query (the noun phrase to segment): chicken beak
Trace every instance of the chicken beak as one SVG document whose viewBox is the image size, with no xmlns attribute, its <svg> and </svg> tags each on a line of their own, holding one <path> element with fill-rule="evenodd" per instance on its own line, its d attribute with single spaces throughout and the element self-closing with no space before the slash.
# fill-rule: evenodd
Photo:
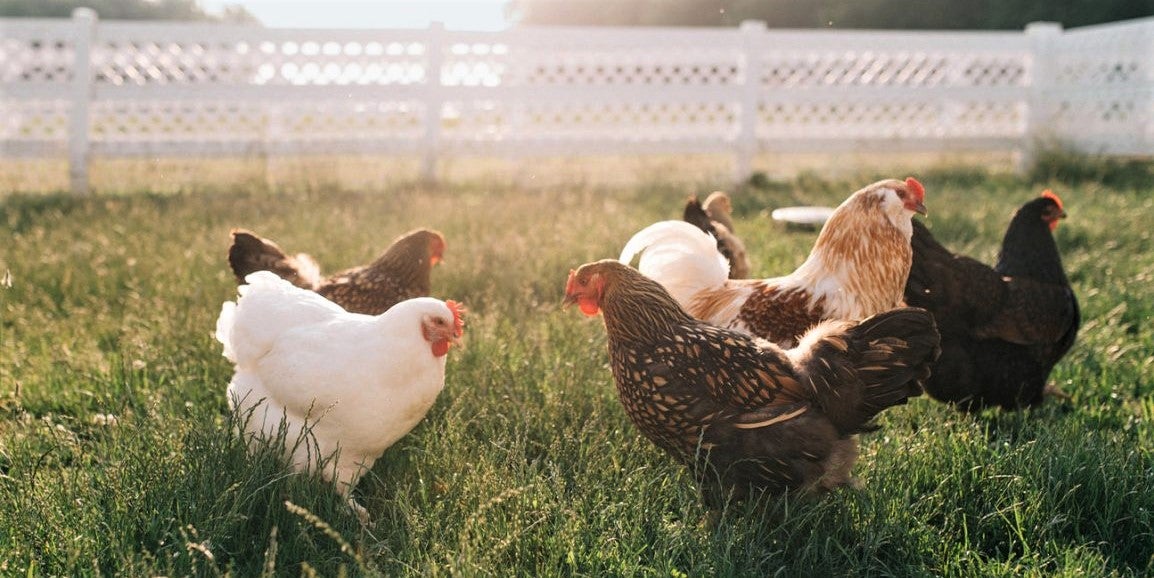
<svg viewBox="0 0 1154 578">
<path fill-rule="evenodd" d="M 577 296 L 574 289 L 575 283 L 576 271 L 571 268 L 566 284 L 565 295 L 562 302 L 562 308 L 567 308 L 577 302 Z"/>
<path fill-rule="evenodd" d="M 913 209 L 915 212 L 924 216 L 928 216 L 928 211 L 926 207 L 922 201 L 918 201 Z"/>
</svg>

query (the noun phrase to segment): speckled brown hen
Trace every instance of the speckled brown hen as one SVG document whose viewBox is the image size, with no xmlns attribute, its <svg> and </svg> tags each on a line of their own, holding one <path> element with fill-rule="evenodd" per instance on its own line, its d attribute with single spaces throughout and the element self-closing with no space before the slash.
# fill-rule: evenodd
<svg viewBox="0 0 1154 578">
<path fill-rule="evenodd" d="M 741 332 L 716 327 L 694 319 L 657 283 L 618 261 L 605 260 L 581 266 L 568 277 L 565 302 L 576 303 L 587 316 L 601 312 L 607 332 L 611 367 L 621 401 L 629 417 L 648 439 L 690 467 L 708 507 L 718 509 L 730 498 L 741 499 L 751 487 L 771 492 L 825 490 L 852 483 L 851 469 L 858 455 L 857 434 L 874 428 L 872 421 L 879 412 L 919 394 L 938 351 L 938 334 L 929 312 L 914 308 L 899 308 L 858 322 L 834 321 L 823 323 L 806 334 L 797 347 L 788 350 Z"/>
<path fill-rule="evenodd" d="M 874 183 L 852 194 L 833 213 L 821 231 L 807 260 L 789 275 L 766 279 L 729 279 L 723 261 L 718 258 L 712 239 L 696 228 L 675 220 L 656 223 L 637 233 L 625 246 L 619 260 L 628 264 L 639 253 L 638 270 L 662 284 L 692 316 L 719 326 L 741 330 L 788 347 L 797 343 L 798 336 L 818 322 L 830 319 L 859 319 L 902 305 L 904 288 L 911 262 L 911 217 L 916 213 L 926 213 L 923 186 L 911 176 L 904 181 L 890 179 Z"/>
<path fill-rule="evenodd" d="M 232 232 L 233 242 L 228 255 L 229 263 L 240 284 L 249 273 L 261 270 L 269 270 L 299 287 L 313 290 L 351 312 L 377 316 L 403 300 L 430 295 L 430 269 L 442 260 L 445 247 L 444 237 L 438 232 L 427 229 L 417 229 L 396 239 L 381 256 L 368 265 L 353 268 L 322 278 L 314 260 L 305 253 L 290 257 L 274 243 L 249 231 L 237 229 Z"/>
</svg>

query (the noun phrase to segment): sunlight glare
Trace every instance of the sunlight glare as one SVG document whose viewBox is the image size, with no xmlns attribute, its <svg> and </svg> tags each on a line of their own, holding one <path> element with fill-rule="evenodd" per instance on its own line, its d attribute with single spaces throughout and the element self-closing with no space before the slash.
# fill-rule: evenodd
<svg viewBox="0 0 1154 578">
<path fill-rule="evenodd" d="M 257 18 L 264 26 L 279 28 L 427 28 L 431 22 L 441 22 L 449 30 L 472 30 L 493 31 L 508 28 L 505 12 L 505 0 L 238 0 L 201 0 L 202 7 L 210 13 L 218 13 L 227 5 L 241 5 Z"/>
</svg>

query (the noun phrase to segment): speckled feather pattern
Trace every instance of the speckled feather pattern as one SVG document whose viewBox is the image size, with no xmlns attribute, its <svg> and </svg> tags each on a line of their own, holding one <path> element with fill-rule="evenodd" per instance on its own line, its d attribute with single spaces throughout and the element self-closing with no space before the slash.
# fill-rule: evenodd
<svg viewBox="0 0 1154 578">
<path fill-rule="evenodd" d="M 384 254 L 371 264 L 338 273 L 328 278 L 317 289 L 318 293 L 339 304 L 352 313 L 379 314 L 401 301 L 430 294 L 431 261 L 428 234 L 420 234 L 402 238 L 392 245 Z"/>
<path fill-rule="evenodd" d="M 805 347 L 789 351 L 745 333 L 709 325 L 690 317 L 660 285 L 614 260 L 586 266 L 610 279 L 600 304 L 609 338 L 611 367 L 621 401 L 631 419 L 646 437 L 691 468 L 709 503 L 751 486 L 777 492 L 792 488 L 833 487 L 850 482 L 849 469 L 857 455 L 854 434 L 867 429 L 876 413 L 920 392 L 919 382 L 928 374 L 929 361 L 936 355 L 937 334 L 929 315 L 915 308 L 893 313 L 890 324 L 829 323 L 807 336 Z"/>
<path fill-rule="evenodd" d="M 706 481 L 719 466 L 727 470 L 727 478 L 736 474 L 740 480 L 777 491 L 803 486 L 809 478 L 820 476 L 820 463 L 829 453 L 819 435 L 815 436 L 800 463 L 792 463 L 791 450 L 743 456 L 741 473 L 720 464 L 730 462 L 731 442 L 725 439 L 745 431 L 737 427 L 741 423 L 753 424 L 778 418 L 780 425 L 808 414 L 805 394 L 780 350 L 751 336 L 699 323 L 676 309 L 672 299 L 661 299 L 650 285 L 636 294 L 606 300 L 604 311 L 606 326 L 609 333 L 611 366 L 619 397 L 630 419 L 648 439 L 683 463 L 689 465 L 699 481 Z M 821 433 L 832 436 L 832 427 Z M 733 445 L 744 445 L 739 439 Z"/>
<path fill-rule="evenodd" d="M 372 263 L 340 272 L 311 284 L 303 285 L 296 280 L 304 277 L 298 273 L 298 260 L 305 256 L 288 257 L 272 241 L 262 240 L 264 244 L 243 240 L 235 233 L 229 259 L 239 281 L 243 282 L 241 271 L 269 270 L 303 288 L 312 289 L 351 312 L 375 315 L 382 313 L 401 301 L 430 294 L 432 260 L 434 248 L 444 248 L 444 240 L 440 233 L 425 229 L 418 229 L 395 240 L 385 252 Z"/>
</svg>

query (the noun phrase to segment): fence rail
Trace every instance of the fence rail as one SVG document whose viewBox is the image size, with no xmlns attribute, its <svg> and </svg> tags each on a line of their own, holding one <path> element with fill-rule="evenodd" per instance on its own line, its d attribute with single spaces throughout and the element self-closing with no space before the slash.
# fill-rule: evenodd
<svg viewBox="0 0 1154 578">
<path fill-rule="evenodd" d="M 440 159 L 459 156 L 656 152 L 731 153 L 737 177 L 747 176 L 756 153 L 800 151 L 1015 150 L 1028 155 L 1037 142 L 1048 139 L 1096 154 L 1154 155 L 1154 18 L 1068 30 L 1044 22 L 1011 32 L 772 31 L 757 21 L 726 29 L 523 28 L 499 32 L 456 32 L 435 25 L 425 30 L 289 30 L 237 25 L 102 21 L 83 8 L 70 20 L 0 19 L 0 150 L 6 156 L 69 156 L 73 190 L 86 192 L 89 157 L 367 152 L 418 156 L 427 179 L 435 176 Z"/>
</svg>

